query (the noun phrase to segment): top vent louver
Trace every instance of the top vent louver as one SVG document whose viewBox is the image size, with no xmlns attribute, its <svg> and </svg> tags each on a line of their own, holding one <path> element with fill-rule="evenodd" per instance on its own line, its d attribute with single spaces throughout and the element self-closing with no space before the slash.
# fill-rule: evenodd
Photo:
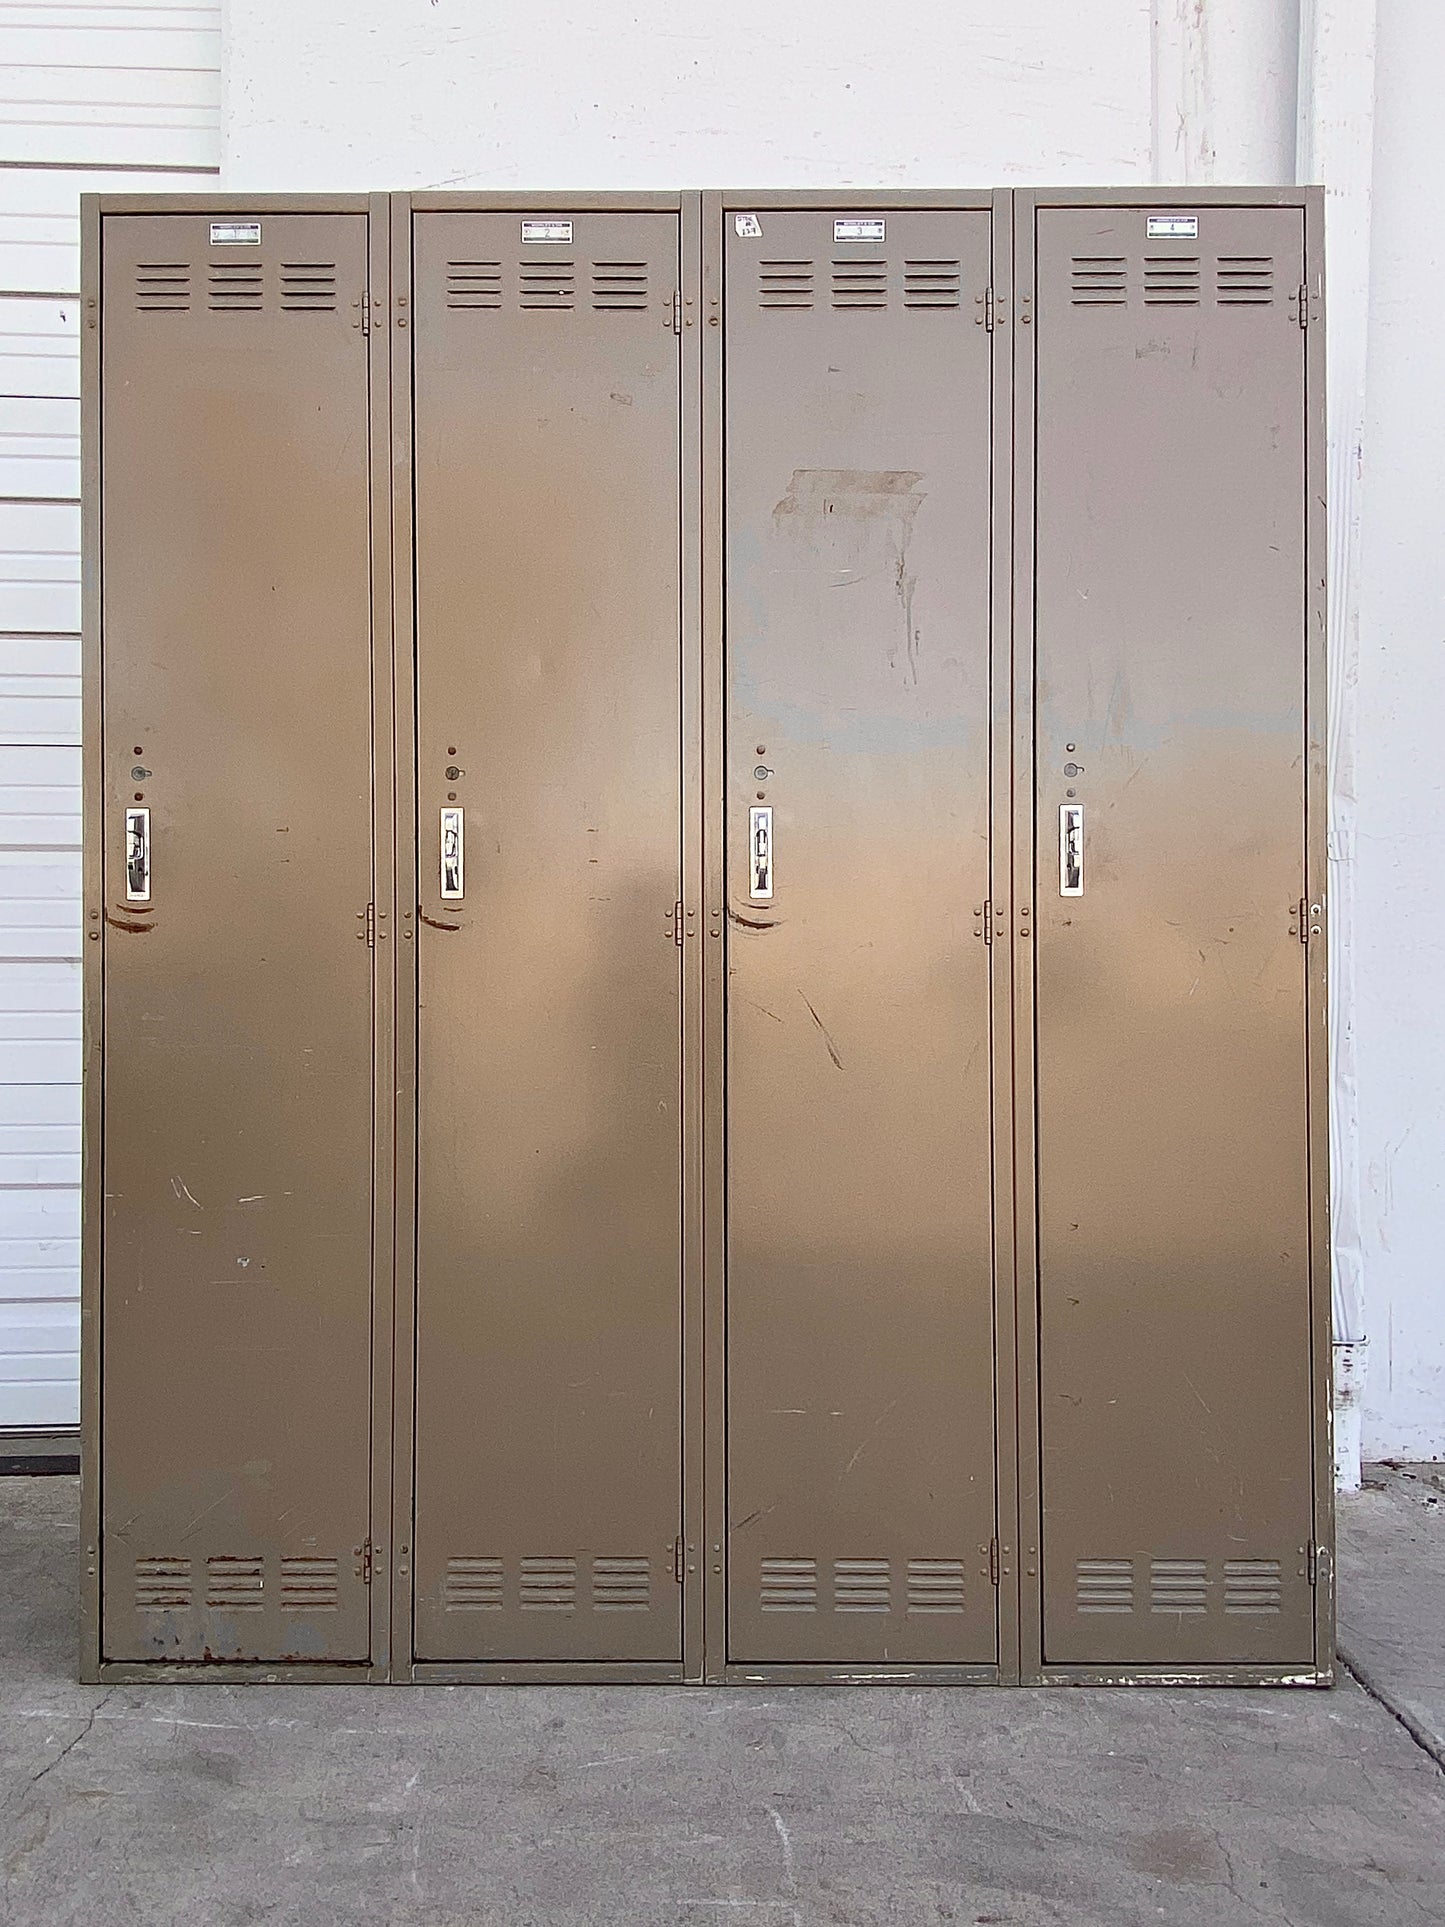
<svg viewBox="0 0 1445 1927">
<path fill-rule="evenodd" d="M 498 260 L 452 260 L 447 262 L 446 283 L 446 306 L 450 309 L 500 309 L 502 301 L 502 263 Z"/>
<path fill-rule="evenodd" d="M 648 304 L 648 267 L 644 261 L 613 261 L 597 260 L 592 263 L 591 280 L 591 305 L 595 311 L 630 311 L 645 310 Z"/>
<path fill-rule="evenodd" d="M 1071 304 L 1085 306 L 1127 305 L 1127 269 L 1124 257 L 1074 257 L 1072 261 Z"/>
<path fill-rule="evenodd" d="M 888 273 L 886 260 L 880 259 L 859 260 L 849 259 L 835 259 L 832 264 L 831 289 L 831 306 L 837 310 L 869 309 L 877 310 L 886 308 L 888 299 Z"/>
<path fill-rule="evenodd" d="M 1198 306 L 1200 299 L 1200 265 L 1198 257 L 1172 256 L 1148 256 L 1144 264 L 1144 302 L 1151 306 Z"/>
<path fill-rule="evenodd" d="M 813 305 L 813 263 L 807 260 L 760 260 L 759 265 L 759 306 L 765 309 L 810 309 Z"/>
<path fill-rule="evenodd" d="M 1216 301 L 1225 306 L 1268 305 L 1273 301 L 1273 265 L 1271 257 L 1231 257 L 1219 256 L 1216 266 Z"/>
<path fill-rule="evenodd" d="M 575 267 L 573 261 L 523 261 L 519 270 L 519 305 L 525 311 L 570 311 L 575 305 Z"/>
<path fill-rule="evenodd" d="M 909 308 L 959 308 L 961 301 L 960 261 L 956 259 L 909 259 L 904 264 L 904 307 Z"/>
<path fill-rule="evenodd" d="M 208 278 L 208 307 L 215 312 L 259 312 L 263 305 L 263 285 L 261 264 L 255 260 L 245 263 L 210 263 Z"/>
<path fill-rule="evenodd" d="M 283 310 L 295 312 L 333 312 L 337 306 L 336 262 L 282 262 L 280 268 L 280 305 Z"/>
<path fill-rule="evenodd" d="M 136 307 L 138 312 L 183 312 L 189 309 L 191 302 L 191 272 L 189 262 L 143 262 L 137 264 L 135 290 Z"/>
</svg>

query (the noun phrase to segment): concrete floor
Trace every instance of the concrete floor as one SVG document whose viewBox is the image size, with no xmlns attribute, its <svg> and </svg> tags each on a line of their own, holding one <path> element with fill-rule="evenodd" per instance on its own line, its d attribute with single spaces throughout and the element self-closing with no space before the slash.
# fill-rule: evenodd
<svg viewBox="0 0 1445 1927">
<path fill-rule="evenodd" d="M 435 1927 L 825 1927 L 919 1927 L 929 1922 L 1195 1927 L 1393 1927 L 1445 1918 L 1445 1487 L 1393 1472 L 1343 1507 L 1341 1566 L 1346 1651 L 1372 1691 L 1348 1677 L 1336 1691 L 677 1690 L 658 1688 L 79 1687 L 73 1679 L 76 1484 L 65 1478 L 0 1480 L 0 1920 L 5 1926 L 415 1923 Z"/>
</svg>

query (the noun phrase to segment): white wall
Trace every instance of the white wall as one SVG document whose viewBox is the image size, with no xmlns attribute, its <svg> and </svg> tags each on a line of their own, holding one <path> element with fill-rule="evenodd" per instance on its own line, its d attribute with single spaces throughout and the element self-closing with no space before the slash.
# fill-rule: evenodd
<svg viewBox="0 0 1445 1927">
<path fill-rule="evenodd" d="M 61 1428 L 78 1423 L 80 765 L 79 637 L 78 202 L 80 193 L 213 186 L 219 146 L 219 9 L 211 4 L 32 1 L 0 8 L 0 1427 Z"/>
<path fill-rule="evenodd" d="M 1365 1418 L 1367 1455 L 1445 1457 L 1445 896 L 1437 877 L 1445 818 L 1445 399 L 1445 228 L 1436 216 L 1445 159 L 1438 77 L 1445 68 L 1445 12 L 1435 0 L 1384 0 L 1379 10 L 1371 293 L 1363 501 L 1361 648 L 1357 692 L 1356 1033 L 1361 1119 L 1361 1245 L 1370 1351 Z"/>
<path fill-rule="evenodd" d="M 1435 286 L 1445 274 L 1445 248 L 1431 206 L 1445 151 L 1432 85 L 1445 51 L 1438 0 L 1382 0 L 1374 274 L 1369 271 L 1369 0 L 929 0 L 881 11 L 874 0 L 565 0 L 227 0 L 224 180 L 242 189 L 481 186 L 590 187 L 1292 180 L 1297 149 L 1331 191 L 1331 365 L 1338 375 L 1333 646 L 1338 719 L 1358 725 L 1344 736 L 1332 850 L 1338 887 L 1332 933 L 1337 982 L 1356 982 L 1357 998 L 1341 1015 L 1335 1151 L 1342 1240 L 1342 1329 L 1373 1338 L 1365 1451 L 1445 1455 L 1445 1292 L 1439 1288 L 1445 1153 L 1445 908 L 1433 886 L 1445 721 L 1445 543 L 1432 470 L 1445 399 Z M 1353 527 L 1364 504 L 1360 663 L 1356 677 Z M 1367 315 L 1371 379 L 1365 441 L 1360 440 Z"/>
</svg>

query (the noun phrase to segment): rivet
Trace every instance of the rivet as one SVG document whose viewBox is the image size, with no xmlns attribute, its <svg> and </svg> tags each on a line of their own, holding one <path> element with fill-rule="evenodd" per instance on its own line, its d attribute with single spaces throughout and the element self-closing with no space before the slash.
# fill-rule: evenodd
<svg viewBox="0 0 1445 1927">
<path fill-rule="evenodd" d="M 709 325 L 716 327 L 719 325 L 719 317 L 715 314 L 708 316 L 709 321 Z M 689 1568 L 689 1570 L 694 1570 L 694 1568 Z"/>
<path fill-rule="evenodd" d="M 404 329 L 407 325 L 407 318 L 403 316 L 398 318 L 397 326 Z"/>
<path fill-rule="evenodd" d="M 766 754 L 766 746 L 761 744 L 757 746 L 756 753 L 760 756 Z"/>
<path fill-rule="evenodd" d="M 99 940 L 101 933 L 98 931 L 92 931 L 88 933 L 92 940 Z"/>
</svg>

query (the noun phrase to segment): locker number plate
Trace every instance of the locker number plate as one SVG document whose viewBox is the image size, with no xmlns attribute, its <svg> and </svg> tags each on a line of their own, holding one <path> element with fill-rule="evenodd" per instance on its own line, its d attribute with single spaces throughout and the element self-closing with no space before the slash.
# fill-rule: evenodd
<svg viewBox="0 0 1445 1927">
<path fill-rule="evenodd" d="M 573 224 L 571 220 L 534 220 L 522 220 L 521 227 L 521 240 L 525 243 L 558 243 L 570 245 L 573 240 Z"/>
<path fill-rule="evenodd" d="M 1199 217 L 1195 214 L 1148 215 L 1146 223 L 1147 239 L 1173 238 L 1178 239 L 1194 239 L 1198 237 L 1199 227 Z"/>
<path fill-rule="evenodd" d="M 882 242 L 885 238 L 885 220 L 881 218 L 841 218 L 834 221 L 834 242 L 853 241 L 865 241 Z"/>
<path fill-rule="evenodd" d="M 260 245 L 262 237 L 261 222 L 228 221 L 210 223 L 210 245 Z"/>
</svg>

